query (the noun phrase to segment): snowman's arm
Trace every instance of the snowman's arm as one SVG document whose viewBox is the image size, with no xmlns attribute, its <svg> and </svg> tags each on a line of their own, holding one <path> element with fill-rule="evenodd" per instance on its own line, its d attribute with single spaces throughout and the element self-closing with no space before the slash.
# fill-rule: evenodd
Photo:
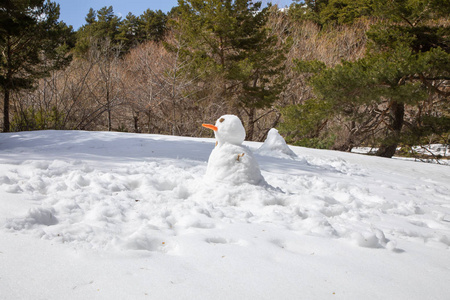
<svg viewBox="0 0 450 300">
<path fill-rule="evenodd" d="M 237 160 L 239 163 L 240 159 L 241 158 L 246 154 L 244 153 L 240 154 L 238 154 L 237 157 L 236 161 Z"/>
</svg>

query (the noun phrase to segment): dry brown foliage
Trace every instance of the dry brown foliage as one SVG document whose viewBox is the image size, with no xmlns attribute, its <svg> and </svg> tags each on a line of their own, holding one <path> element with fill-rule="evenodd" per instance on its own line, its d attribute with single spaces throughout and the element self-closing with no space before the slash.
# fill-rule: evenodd
<svg viewBox="0 0 450 300">
<path fill-rule="evenodd" d="M 171 33 L 167 38 L 175 47 L 175 51 L 168 51 L 162 43 L 149 42 L 137 46 L 125 55 L 119 56 L 109 43 L 98 44 L 83 58 L 74 59 L 70 66 L 64 70 L 52 73 L 51 77 L 41 80 L 35 90 L 14 95 L 15 104 L 12 108 L 17 116 L 26 116 L 27 109 L 50 111 L 54 109 L 61 113 L 58 122 L 49 120 L 48 128 L 95 130 L 116 130 L 138 132 L 195 136 L 210 136 L 210 132 L 205 130 L 200 126 L 202 122 L 212 122 L 222 114 L 230 113 L 245 116 L 243 112 L 229 104 L 221 98 L 223 82 L 220 78 L 192 78 L 188 77 L 189 62 L 181 61 L 179 52 L 185 47 L 177 42 L 176 33 Z M 294 60 L 321 60 L 331 67 L 343 60 L 354 60 L 363 57 L 367 41 L 365 33 L 373 21 L 365 20 L 351 26 L 330 27 L 322 30 L 315 24 L 308 22 L 296 23 L 291 21 L 287 15 L 281 12 L 276 12 L 271 15 L 268 25 L 269 29 L 279 37 L 279 47 L 288 47 L 285 65 L 285 76 L 289 81 L 287 87 L 273 107 L 256 111 L 254 140 L 263 140 L 269 129 L 276 126 L 282 119 L 278 108 L 291 104 L 299 104 L 313 96 L 305 77 L 294 71 Z"/>
</svg>

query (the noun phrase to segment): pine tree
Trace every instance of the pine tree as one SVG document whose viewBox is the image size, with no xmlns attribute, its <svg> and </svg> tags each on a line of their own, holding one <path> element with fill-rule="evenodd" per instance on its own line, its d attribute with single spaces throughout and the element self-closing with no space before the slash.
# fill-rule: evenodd
<svg viewBox="0 0 450 300">
<path fill-rule="evenodd" d="M 85 20 L 87 24 L 87 25 L 91 25 L 96 22 L 97 15 L 95 10 L 92 8 L 90 8 L 90 9 L 86 17 L 85 16 Z"/>
<path fill-rule="evenodd" d="M 428 106 L 428 113 L 439 116 L 439 120 L 446 120 L 450 115 L 449 97 L 450 93 L 444 83 L 450 79 L 450 27 L 448 26 L 448 16 L 450 12 L 450 0 L 401 0 L 394 1 L 378 0 L 374 2 L 376 11 L 386 19 L 375 26 L 367 33 L 371 41 L 369 49 L 369 55 L 382 58 L 377 61 L 383 61 L 383 57 L 391 57 L 392 52 L 404 51 L 403 60 L 390 68 L 396 67 L 402 70 L 403 74 L 393 78 L 383 78 L 384 81 L 391 80 L 391 85 L 390 91 L 406 91 L 408 86 L 413 95 L 399 98 L 391 97 L 389 104 L 389 124 L 385 138 L 376 155 L 387 157 L 392 157 L 400 141 L 401 130 L 405 123 L 405 105 L 414 105 L 419 111 L 409 128 L 415 136 L 424 124 L 422 118 L 428 119 L 423 113 L 423 106 Z M 450 126 L 447 121 L 447 125 L 440 129 L 449 132 Z M 387 76 L 394 71 L 384 72 Z M 447 19 L 441 23 L 440 18 Z"/>
<path fill-rule="evenodd" d="M 294 0 L 289 9 L 289 13 L 294 20 L 307 20 L 312 21 L 322 26 L 341 24 L 351 24 L 362 17 L 373 15 L 373 0 L 308 0 L 302 1 L 298 0 Z"/>
<path fill-rule="evenodd" d="M 122 24 L 120 17 L 115 15 L 112 6 L 106 7 L 106 6 L 97 11 L 90 9 L 85 19 L 87 23 L 81 27 L 77 32 L 77 40 L 75 50 L 78 56 L 84 56 L 88 51 L 92 45 L 107 44 L 114 46 L 121 44 L 125 38 L 119 29 Z M 122 49 L 126 49 L 123 46 Z"/>
<path fill-rule="evenodd" d="M 436 116 L 440 116 L 441 120 L 448 118 L 448 98 L 450 94 L 443 83 L 450 80 L 450 42 L 448 38 L 449 28 L 445 22 L 441 23 L 437 18 L 449 11 L 448 0 L 437 2 L 429 0 L 375 0 L 376 8 L 384 18 L 378 25 L 372 27 L 368 34 L 370 45 L 366 57 L 355 62 L 346 62 L 318 73 L 311 81 L 319 101 L 330 102 L 336 113 L 347 115 L 352 121 L 371 125 L 373 129 L 385 124 L 384 134 L 377 155 L 385 157 L 392 157 L 404 135 L 406 106 L 411 107 L 417 111 L 415 118 L 407 123 L 411 130 L 416 130 L 420 125 L 424 107 L 428 106 L 428 112 Z M 371 115 L 361 115 L 363 105 L 377 107 Z M 443 125 L 442 130 L 448 130 Z M 378 121 L 370 123 L 372 119 Z"/>
<path fill-rule="evenodd" d="M 73 43 L 73 35 L 72 28 L 59 21 L 59 5 L 41 0 L 6 0 L 1 2 L 0 8 L 0 87 L 3 93 L 3 112 L 4 116 L 3 131 L 7 133 L 10 129 L 9 113 L 11 92 L 31 88 L 37 79 L 48 76 L 50 71 L 65 67 L 72 58 L 66 54 Z"/>
<path fill-rule="evenodd" d="M 160 10 L 155 11 L 148 9 L 139 17 L 140 29 L 140 33 L 142 37 L 142 40 L 149 41 L 154 41 L 159 42 L 163 40 L 166 33 L 168 20 L 167 15 Z"/>
<path fill-rule="evenodd" d="M 94 28 L 96 36 L 104 38 L 107 38 L 112 41 L 115 41 L 119 32 L 119 27 L 121 23 L 121 18 L 115 15 L 112 6 L 106 7 L 106 6 L 97 11 L 96 16 L 97 14 L 97 20 L 95 28 Z"/>
<path fill-rule="evenodd" d="M 241 108 L 247 114 L 247 138 L 252 140 L 255 123 L 255 109 L 269 107 L 275 101 L 286 83 L 282 75 L 285 48 L 277 46 L 277 37 L 271 34 L 266 25 L 269 8 L 261 9 L 261 2 L 255 2 L 244 0 L 210 0 L 206 1 L 194 0 L 188 1 L 180 0 L 177 12 L 179 13 L 176 29 L 180 32 L 180 36 L 189 47 L 184 53 L 185 57 L 195 62 L 191 72 L 194 78 L 201 78 L 218 76 L 222 77 L 221 96 L 227 106 L 236 109 Z"/>
<path fill-rule="evenodd" d="M 120 24 L 118 28 L 119 34 L 114 38 L 124 44 L 122 46 L 123 51 L 127 52 L 132 48 L 146 41 L 152 41 L 159 42 L 163 41 L 167 31 L 168 16 L 160 10 L 155 11 L 147 9 L 143 14 L 137 17 L 130 12 Z"/>
<path fill-rule="evenodd" d="M 331 24 L 351 24 L 356 20 L 364 16 L 371 16 L 373 13 L 372 0 L 329 0 L 327 4 L 320 12 L 319 17 L 320 23 L 324 25 Z"/>
<path fill-rule="evenodd" d="M 140 43 L 142 39 L 140 32 L 140 25 L 139 18 L 134 15 L 130 12 L 121 23 L 118 28 L 119 34 L 115 37 L 118 41 L 122 42 L 126 51 Z"/>
</svg>

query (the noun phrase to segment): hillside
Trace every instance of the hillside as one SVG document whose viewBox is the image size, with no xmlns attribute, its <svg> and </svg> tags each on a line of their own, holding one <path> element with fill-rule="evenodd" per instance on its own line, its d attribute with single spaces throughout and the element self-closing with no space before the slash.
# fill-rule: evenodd
<svg viewBox="0 0 450 300">
<path fill-rule="evenodd" d="M 232 185 L 225 182 L 212 182 L 204 177 L 209 154 L 214 147 L 214 140 L 156 135 L 74 131 L 37 131 L 0 134 L 0 299 L 315 299 L 443 299 L 450 294 L 450 168 L 446 166 L 365 156 L 357 154 L 291 147 L 297 158 L 275 151 L 266 151 L 255 155 L 267 185 Z M 246 143 L 255 153 L 261 143 Z"/>
</svg>

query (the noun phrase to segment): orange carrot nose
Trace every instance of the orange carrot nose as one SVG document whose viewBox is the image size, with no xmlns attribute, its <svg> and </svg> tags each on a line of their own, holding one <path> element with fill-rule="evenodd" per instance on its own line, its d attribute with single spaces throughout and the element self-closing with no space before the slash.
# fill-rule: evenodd
<svg viewBox="0 0 450 300">
<path fill-rule="evenodd" d="M 218 129 L 216 126 L 209 124 L 202 124 L 203 127 L 211 129 L 215 131 L 219 130 Z"/>
</svg>

